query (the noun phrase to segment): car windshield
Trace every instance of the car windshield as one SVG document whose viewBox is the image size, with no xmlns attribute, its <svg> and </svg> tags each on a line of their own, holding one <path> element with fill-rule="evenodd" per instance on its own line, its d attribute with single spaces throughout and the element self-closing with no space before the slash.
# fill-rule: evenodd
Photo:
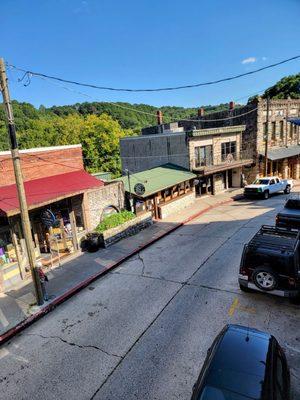
<svg viewBox="0 0 300 400">
<path fill-rule="evenodd" d="M 222 389 L 211 386 L 206 386 L 197 400 L 245 400 L 250 398 L 246 397 L 237 393 L 236 393 Z"/>
<path fill-rule="evenodd" d="M 257 184 L 268 185 L 269 183 L 269 179 L 256 179 L 253 183 L 253 184 Z"/>
</svg>

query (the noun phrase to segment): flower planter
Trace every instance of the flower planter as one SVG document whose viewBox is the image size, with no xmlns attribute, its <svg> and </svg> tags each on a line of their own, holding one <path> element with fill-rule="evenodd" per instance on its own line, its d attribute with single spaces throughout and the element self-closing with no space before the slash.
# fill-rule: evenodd
<svg viewBox="0 0 300 400">
<path fill-rule="evenodd" d="M 105 248 L 113 244 L 126 237 L 131 236 L 150 226 L 153 223 L 151 213 L 149 212 L 144 214 L 126 222 L 122 224 L 117 227 L 109 229 L 103 232 L 98 234 L 99 236 L 99 245 Z"/>
</svg>

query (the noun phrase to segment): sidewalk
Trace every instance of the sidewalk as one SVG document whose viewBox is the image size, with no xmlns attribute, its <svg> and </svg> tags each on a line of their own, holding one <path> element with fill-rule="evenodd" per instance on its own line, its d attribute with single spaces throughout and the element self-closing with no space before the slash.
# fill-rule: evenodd
<svg viewBox="0 0 300 400">
<path fill-rule="evenodd" d="M 241 189 L 235 189 L 216 196 L 206 197 L 196 199 L 192 206 L 168 217 L 161 221 L 157 221 L 150 227 L 136 235 L 127 238 L 117 243 L 106 249 L 101 249 L 95 253 L 82 253 L 75 257 L 66 261 L 59 267 L 53 268 L 47 275 L 49 279 L 47 287 L 50 300 L 41 307 L 34 306 L 35 300 L 33 286 L 31 281 L 23 282 L 22 286 L 9 291 L 0 295 L 0 344 L 5 341 L 31 323 L 50 311 L 58 305 L 111 269 L 117 266 L 130 257 L 194 218 L 211 209 L 225 203 L 233 201 L 235 197 L 239 198 L 242 191 Z"/>
</svg>

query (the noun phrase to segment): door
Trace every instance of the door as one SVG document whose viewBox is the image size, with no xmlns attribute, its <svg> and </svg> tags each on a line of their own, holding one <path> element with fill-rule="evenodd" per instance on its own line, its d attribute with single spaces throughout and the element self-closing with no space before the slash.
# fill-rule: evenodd
<svg viewBox="0 0 300 400">
<path fill-rule="evenodd" d="M 277 191 L 277 187 L 275 181 L 275 179 L 271 179 L 269 183 L 269 191 L 271 194 L 276 192 Z"/>
</svg>

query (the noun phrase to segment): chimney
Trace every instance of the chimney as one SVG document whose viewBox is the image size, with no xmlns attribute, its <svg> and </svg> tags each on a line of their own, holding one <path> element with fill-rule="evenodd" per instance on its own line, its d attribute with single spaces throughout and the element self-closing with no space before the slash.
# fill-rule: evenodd
<svg viewBox="0 0 300 400">
<path fill-rule="evenodd" d="M 157 123 L 158 125 L 162 125 L 163 123 L 163 115 L 161 111 L 159 109 L 157 112 Z"/>
<path fill-rule="evenodd" d="M 229 110 L 233 110 L 235 106 L 235 105 L 234 101 L 230 101 L 229 106 Z"/>
<path fill-rule="evenodd" d="M 198 117 L 203 117 L 204 115 L 204 111 L 205 113 L 204 108 L 199 108 L 198 111 Z"/>
</svg>

